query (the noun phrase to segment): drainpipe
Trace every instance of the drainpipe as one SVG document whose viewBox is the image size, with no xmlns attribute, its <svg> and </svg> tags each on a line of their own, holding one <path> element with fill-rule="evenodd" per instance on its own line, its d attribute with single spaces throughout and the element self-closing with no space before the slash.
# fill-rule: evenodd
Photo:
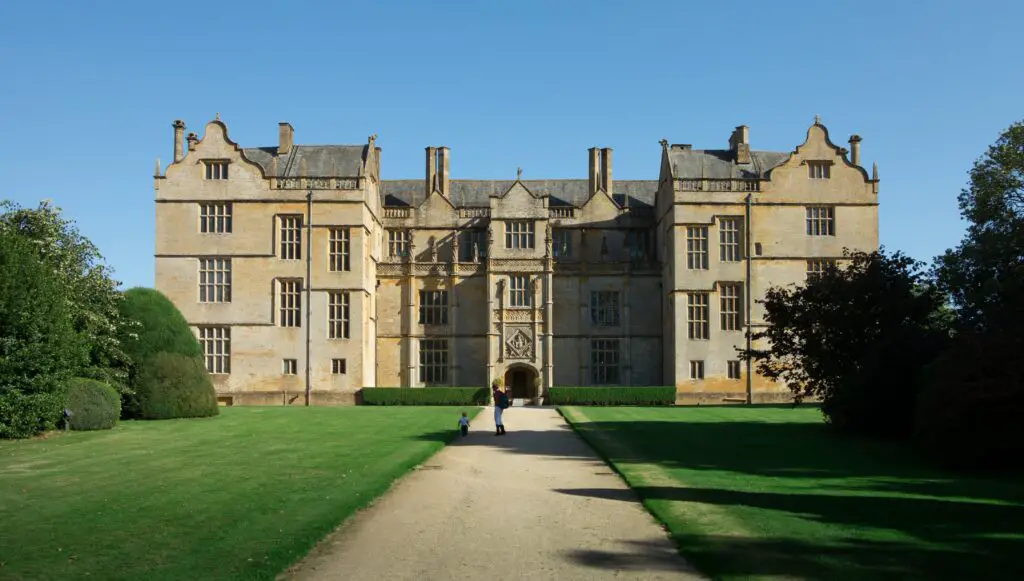
<svg viewBox="0 0 1024 581">
<path fill-rule="evenodd" d="M 312 285 L 311 276 L 312 238 L 312 202 L 313 192 L 311 188 L 307 190 L 307 235 L 306 268 L 306 318 L 305 325 L 306 329 L 305 338 L 305 406 L 310 406 L 311 386 L 311 289 Z"/>
<path fill-rule="evenodd" d="M 745 306 L 747 323 L 746 342 L 746 347 L 748 355 L 746 359 L 746 404 L 752 404 L 752 361 L 749 356 L 752 346 L 752 315 L 751 311 L 752 305 L 751 288 L 752 262 L 751 251 L 752 229 L 751 225 L 752 207 L 752 194 L 748 193 L 746 197 L 746 214 L 745 218 L 746 246 L 746 257 Z"/>
</svg>

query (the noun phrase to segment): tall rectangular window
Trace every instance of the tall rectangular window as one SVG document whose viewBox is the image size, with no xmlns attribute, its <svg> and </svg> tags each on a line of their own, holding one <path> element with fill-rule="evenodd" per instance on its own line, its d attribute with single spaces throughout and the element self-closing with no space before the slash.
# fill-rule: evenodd
<svg viewBox="0 0 1024 581">
<path fill-rule="evenodd" d="M 705 292 L 692 292 L 688 294 L 688 339 L 709 339 L 709 294 Z"/>
<path fill-rule="evenodd" d="M 835 267 L 836 263 L 835 259 L 812 259 L 806 261 L 806 277 L 808 281 L 818 280 L 828 267 Z"/>
<path fill-rule="evenodd" d="M 487 238 L 486 231 L 481 229 L 462 230 L 460 242 L 460 261 L 465 262 L 472 262 L 474 255 L 474 248 L 478 259 L 483 259 L 487 257 Z"/>
<path fill-rule="evenodd" d="M 620 326 L 620 292 L 616 291 L 592 291 L 590 303 L 591 321 L 594 326 L 607 327 L 616 326 Z"/>
<path fill-rule="evenodd" d="M 232 233 L 232 220 L 233 208 L 230 202 L 224 203 L 206 203 L 200 204 L 200 218 L 199 229 L 201 233 Z"/>
<path fill-rule="evenodd" d="M 346 339 L 350 338 L 350 293 L 346 291 L 329 292 L 328 313 L 328 335 L 330 339 Z"/>
<path fill-rule="evenodd" d="M 687 229 L 687 269 L 694 269 L 705 270 L 709 268 L 708 244 L 708 226 L 689 226 Z"/>
<path fill-rule="evenodd" d="M 650 233 L 646 230 L 628 230 L 625 241 L 628 250 L 630 261 L 637 262 L 645 260 L 651 253 Z"/>
<path fill-rule="evenodd" d="M 350 247 L 351 243 L 350 228 L 344 227 L 331 228 L 329 234 L 329 251 L 328 255 L 329 265 L 329 270 L 333 272 L 346 272 L 351 270 L 350 257 Z"/>
<path fill-rule="evenodd" d="M 591 384 L 596 385 L 616 385 L 621 383 L 620 339 L 592 339 L 591 344 Z"/>
<path fill-rule="evenodd" d="M 428 386 L 445 385 L 448 381 L 448 341 L 444 339 L 419 339 L 419 345 L 420 379 L 423 384 Z"/>
<path fill-rule="evenodd" d="M 690 378 L 693 380 L 699 380 L 704 379 L 704 360 L 690 360 Z"/>
<path fill-rule="evenodd" d="M 572 231 L 567 229 L 553 229 L 552 234 L 552 254 L 554 259 L 568 259 L 572 257 L 573 250 L 572 245 Z"/>
<path fill-rule="evenodd" d="M 222 303 L 231 302 L 231 285 L 232 263 L 231 258 L 199 258 L 199 301 L 203 303 Z"/>
<path fill-rule="evenodd" d="M 298 260 L 302 258 L 302 244 L 301 239 L 303 224 L 303 215 L 281 215 L 279 218 L 280 258 L 286 260 Z"/>
<path fill-rule="evenodd" d="M 509 221 L 505 223 L 506 233 L 505 231 L 506 248 L 511 249 L 533 249 L 535 244 L 534 229 L 534 222 L 527 220 L 522 220 L 518 221 Z"/>
<path fill-rule="evenodd" d="M 724 218 L 719 220 L 720 248 L 720 258 L 722 262 L 736 262 L 741 260 L 740 245 L 740 219 L 736 218 Z"/>
<path fill-rule="evenodd" d="M 830 171 L 831 163 L 824 161 L 809 161 L 807 162 L 809 173 L 809 179 L 830 179 Z"/>
<path fill-rule="evenodd" d="M 806 234 L 810 236 L 835 236 L 835 222 L 834 207 L 830 206 L 814 206 L 806 208 Z"/>
<path fill-rule="evenodd" d="M 409 232 L 406 230 L 388 230 L 388 257 L 408 257 L 409 253 Z"/>
<path fill-rule="evenodd" d="M 509 298 L 511 307 L 530 307 L 532 304 L 532 299 L 530 291 L 530 281 L 529 276 L 523 275 L 514 275 L 509 277 Z"/>
<path fill-rule="evenodd" d="M 278 325 L 282 327 L 301 327 L 302 288 L 302 281 L 297 279 L 281 279 L 279 282 L 279 312 Z"/>
<path fill-rule="evenodd" d="M 199 333 L 207 371 L 212 374 L 230 374 L 230 327 L 199 327 Z"/>
<path fill-rule="evenodd" d="M 738 360 L 731 360 L 727 362 L 727 370 L 729 379 L 741 379 L 741 362 Z"/>
<path fill-rule="evenodd" d="M 210 180 L 224 180 L 228 179 L 228 168 L 229 164 L 227 161 L 215 160 L 205 161 L 205 179 Z"/>
<path fill-rule="evenodd" d="M 448 325 L 448 292 L 445 290 L 421 290 L 419 293 L 419 323 L 425 325 Z"/>
<path fill-rule="evenodd" d="M 721 329 L 727 331 L 734 331 L 741 330 L 742 323 L 741 310 L 741 300 L 742 288 L 740 283 L 722 283 L 720 286 L 720 303 Z"/>
</svg>

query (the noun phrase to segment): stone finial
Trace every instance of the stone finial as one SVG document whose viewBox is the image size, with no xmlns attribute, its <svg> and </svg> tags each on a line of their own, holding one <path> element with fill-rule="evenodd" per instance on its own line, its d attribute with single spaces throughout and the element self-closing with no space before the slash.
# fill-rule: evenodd
<svg viewBox="0 0 1024 581">
<path fill-rule="evenodd" d="M 215 120 L 220 121 L 220 116 L 219 112 L 216 112 L 215 115 Z"/>
<path fill-rule="evenodd" d="M 873 165 L 872 175 L 872 179 L 873 181 L 877 181 L 879 179 L 878 174 L 878 169 L 877 162 L 874 162 Z"/>
<path fill-rule="evenodd" d="M 821 119 L 820 115 L 816 114 L 815 116 L 814 125 L 821 125 Z"/>
<path fill-rule="evenodd" d="M 659 143 L 663 149 L 668 149 L 669 145 L 669 141 L 668 140 L 663 138 L 659 142 Z"/>
<path fill-rule="evenodd" d="M 188 151 L 195 151 L 196 145 L 198 142 L 198 135 L 194 132 L 189 133 L 187 138 L 188 144 Z"/>
<path fill-rule="evenodd" d="M 159 158 L 156 158 L 155 168 L 155 172 L 154 176 L 156 177 L 160 177 L 161 175 L 161 163 Z"/>
<path fill-rule="evenodd" d="M 520 180 L 521 180 L 522 174 L 522 169 L 523 168 L 519 167 L 517 169 L 517 181 Z"/>
</svg>

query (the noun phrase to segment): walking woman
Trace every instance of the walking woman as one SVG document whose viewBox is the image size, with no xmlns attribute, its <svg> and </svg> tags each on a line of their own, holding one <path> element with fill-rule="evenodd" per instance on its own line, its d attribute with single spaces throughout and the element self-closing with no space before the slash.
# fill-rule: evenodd
<svg viewBox="0 0 1024 581">
<path fill-rule="evenodd" d="M 508 407 L 509 404 L 507 395 L 502 391 L 497 383 L 492 385 L 492 393 L 495 407 L 494 412 L 494 417 L 496 428 L 496 435 L 502 435 L 506 433 L 502 418 L 504 409 Z"/>
</svg>

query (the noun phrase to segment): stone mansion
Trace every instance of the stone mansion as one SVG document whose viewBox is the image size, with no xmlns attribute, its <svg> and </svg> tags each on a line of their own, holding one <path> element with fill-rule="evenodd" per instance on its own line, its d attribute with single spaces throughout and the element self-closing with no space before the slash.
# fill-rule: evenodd
<svg viewBox="0 0 1024 581">
<path fill-rule="evenodd" d="M 426 147 L 426 173 L 421 179 L 383 180 L 376 135 L 357 145 L 296 145 L 292 125 L 281 122 L 276 146 L 245 148 L 233 142 L 218 115 L 199 136 L 175 120 L 173 163 L 156 169 L 156 286 L 178 306 L 200 339 L 220 400 L 226 404 L 352 403 L 364 386 L 486 386 L 499 377 L 521 399 L 539 398 L 551 386 L 621 385 L 628 386 L 675 385 L 679 403 L 788 400 L 785 386 L 762 379 L 736 352 L 748 346 L 747 330 L 763 324 L 763 309 L 755 302 L 770 286 L 802 283 L 842 256 L 842 248 L 871 251 L 878 248 L 878 175 L 860 166 L 860 136 L 849 137 L 849 150 L 834 144 L 818 118 L 807 130 L 804 142 L 788 153 L 752 149 L 746 125 L 732 131 L 727 148 L 702 150 L 662 140 L 657 180 L 615 180 L 611 148 L 589 148 L 586 179 L 473 180 L 452 178 L 452 152 L 446 147 Z"/>
</svg>

